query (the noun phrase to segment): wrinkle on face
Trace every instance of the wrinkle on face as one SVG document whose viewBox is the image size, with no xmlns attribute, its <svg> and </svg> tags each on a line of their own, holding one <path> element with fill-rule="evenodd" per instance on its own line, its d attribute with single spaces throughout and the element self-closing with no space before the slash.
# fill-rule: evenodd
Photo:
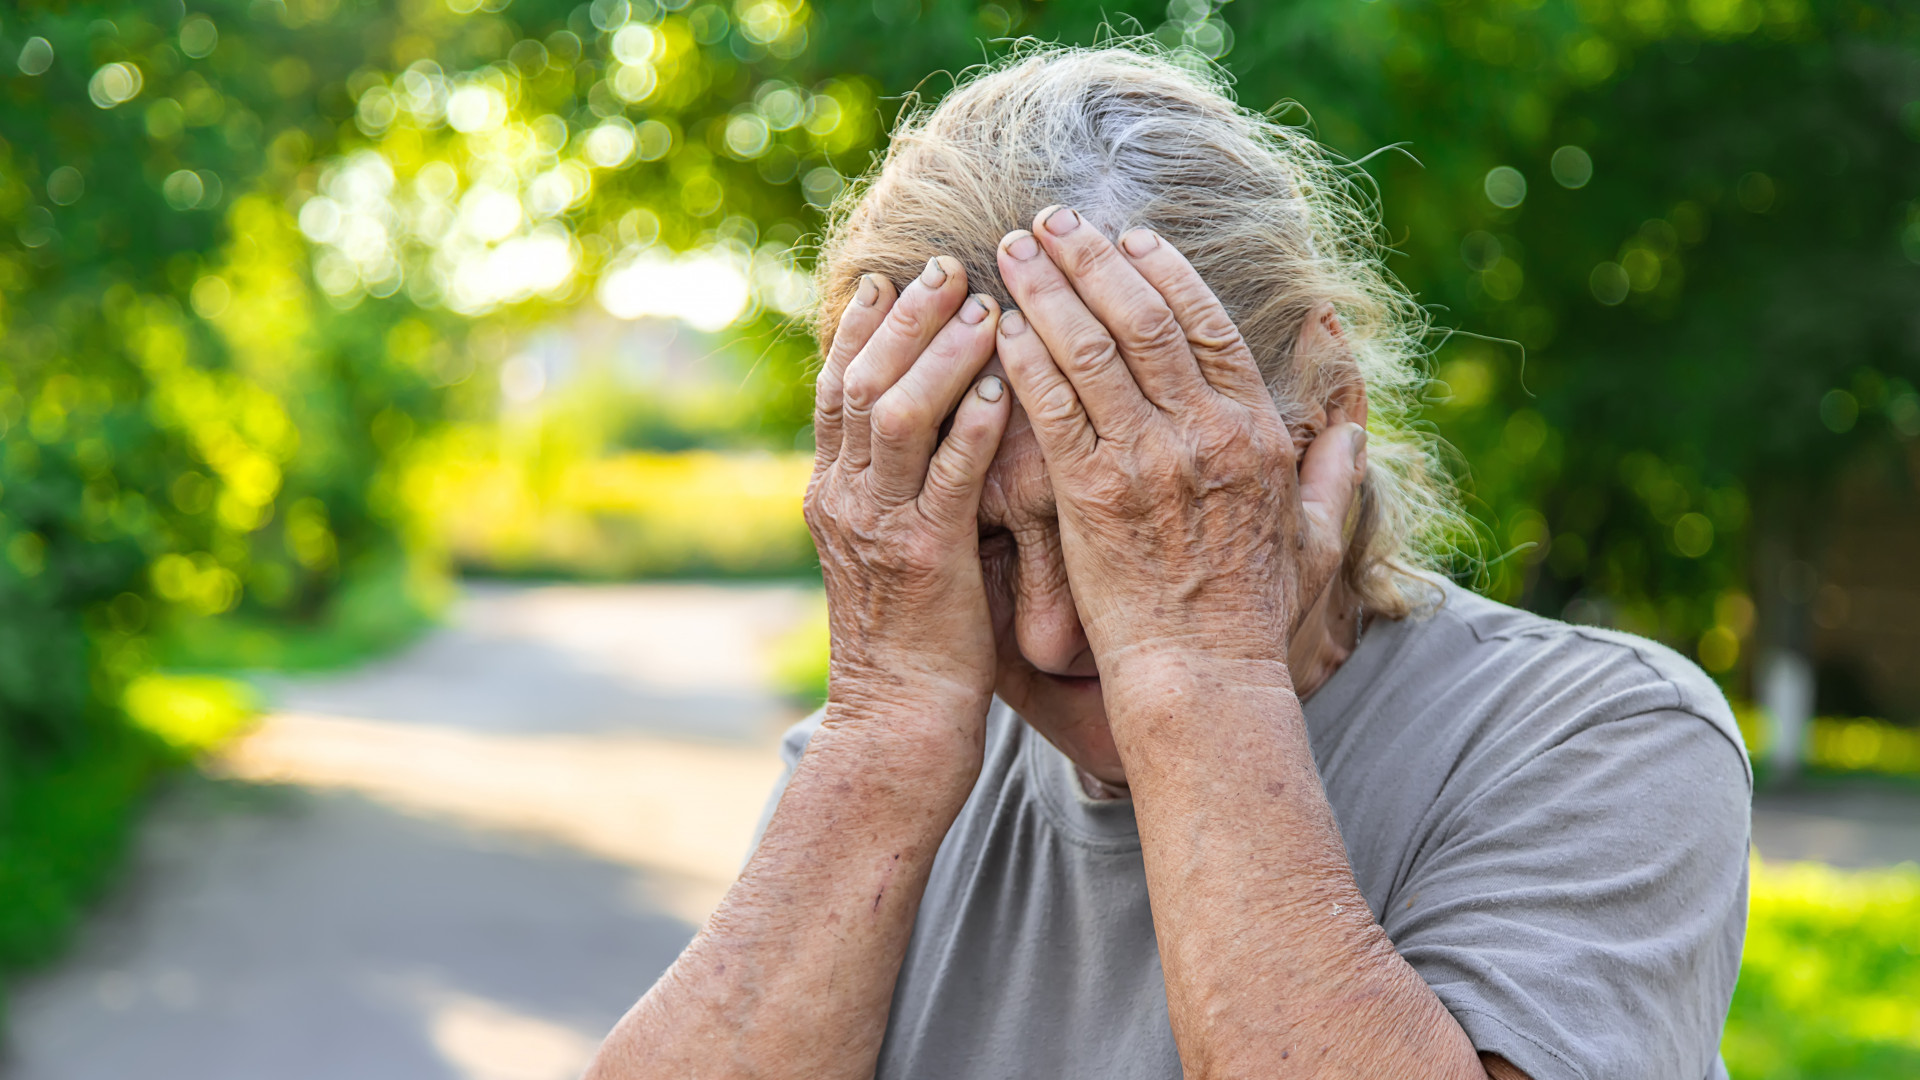
<svg viewBox="0 0 1920 1080">
<path fill-rule="evenodd" d="M 996 692 L 1044 737 L 1093 777 L 1112 784 L 1124 784 L 1124 772 L 1111 738 L 1098 683 L 1096 663 L 1073 598 L 1062 551 L 1054 493 L 1040 450 L 1024 411 L 1017 404 L 985 484 L 979 515 L 982 563 L 998 653 Z"/>
<path fill-rule="evenodd" d="M 978 516 L 984 576 L 997 651 L 996 693 L 1088 775 L 1106 785 L 1125 787 L 1125 773 L 1109 730 L 1094 657 L 1074 600 L 1063 556 L 1054 490 L 1025 409 L 1016 401 L 1001 445 L 986 479 Z M 1303 461 L 1310 445 L 1335 421 L 1367 424 L 1366 390 L 1332 303 L 1317 306 L 1290 347 L 1298 373 L 1318 373 L 1313 383 L 1325 398 L 1314 410 L 1288 423 L 1297 461 Z M 1338 577 L 1321 593 L 1289 642 L 1289 664 L 1297 671 L 1295 685 L 1304 699 L 1352 653 L 1361 625 L 1358 602 Z M 1116 483 L 1129 488 L 1169 483 L 1167 477 L 1115 477 Z M 997 356 L 984 371 L 1006 378 Z M 1217 448 L 1196 447 L 1202 457 Z"/>
</svg>

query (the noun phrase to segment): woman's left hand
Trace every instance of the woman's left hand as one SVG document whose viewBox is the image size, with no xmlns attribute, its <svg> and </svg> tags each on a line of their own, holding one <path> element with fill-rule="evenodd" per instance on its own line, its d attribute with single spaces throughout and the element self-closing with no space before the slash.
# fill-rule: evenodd
<svg viewBox="0 0 1920 1080">
<path fill-rule="evenodd" d="M 1069 208 L 1052 208 L 1037 215 L 1033 231 L 1012 232 L 1000 243 L 999 269 L 1020 310 L 1002 316 L 997 351 L 1030 419 L 1054 487 L 1069 581 L 1104 681 L 1138 664 L 1155 668 L 1173 654 L 1285 664 L 1289 636 L 1341 566 L 1345 521 L 1363 472 L 1364 430 L 1334 409 L 1324 430 L 1300 456 L 1245 341 L 1216 297 L 1181 254 L 1153 232 L 1136 228 L 1115 245 Z"/>
</svg>

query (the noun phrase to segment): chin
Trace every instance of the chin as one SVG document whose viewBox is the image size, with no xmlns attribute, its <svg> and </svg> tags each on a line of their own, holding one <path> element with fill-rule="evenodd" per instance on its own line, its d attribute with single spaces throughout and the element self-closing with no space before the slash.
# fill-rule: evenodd
<svg viewBox="0 0 1920 1080">
<path fill-rule="evenodd" d="M 1113 742 L 1098 677 L 1065 677 L 1049 675 L 1022 663 L 1014 671 L 1003 667 L 995 690 L 1026 722 L 1080 768 L 1106 784 L 1125 786 L 1125 771 Z"/>
</svg>

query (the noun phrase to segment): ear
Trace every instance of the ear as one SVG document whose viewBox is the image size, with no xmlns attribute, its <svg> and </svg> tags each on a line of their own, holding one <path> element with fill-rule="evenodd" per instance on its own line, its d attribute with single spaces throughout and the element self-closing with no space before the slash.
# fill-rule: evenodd
<svg viewBox="0 0 1920 1080">
<path fill-rule="evenodd" d="M 1303 457 L 1307 446 L 1331 424 L 1353 422 L 1364 428 L 1367 422 L 1367 401 L 1366 388 L 1333 303 L 1329 301 L 1318 305 L 1307 314 L 1296 341 L 1293 354 L 1296 370 L 1321 372 L 1320 377 L 1302 380 L 1307 386 L 1322 386 L 1325 398 L 1304 421 L 1293 429 L 1296 461 Z"/>
</svg>

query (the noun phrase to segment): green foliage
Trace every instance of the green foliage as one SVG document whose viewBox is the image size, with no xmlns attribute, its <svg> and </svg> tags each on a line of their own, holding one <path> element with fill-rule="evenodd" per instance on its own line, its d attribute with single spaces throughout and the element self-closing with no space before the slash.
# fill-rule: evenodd
<svg viewBox="0 0 1920 1080">
<path fill-rule="evenodd" d="M 869 77 L 884 98 L 918 87 L 935 97 L 947 83 L 928 71 L 958 70 L 987 56 L 979 39 L 1001 33 L 1089 43 L 1104 22 L 1222 58 L 1243 103 L 1313 127 L 1331 148 L 1357 158 L 1397 145 L 1369 162 L 1397 258 L 1390 265 L 1456 335 L 1438 348 L 1433 420 L 1467 465 L 1465 481 L 1489 565 L 1478 586 L 1500 599 L 1661 637 L 1735 679 L 1755 629 L 1749 554 L 1763 541 L 1799 558 L 1814 547 L 1839 495 L 1912 499 L 1910 456 L 1920 431 L 1920 341 L 1911 323 L 1920 281 L 1920 12 L 1902 3 L 1732 0 L 1622 3 L 1488 0 L 1310 0 L 1284 5 L 1177 0 L 1173 3 L 824 4 L 829 27 L 814 54 L 825 70 Z"/>
<path fill-rule="evenodd" d="M 451 416 L 481 416 L 493 407 L 493 369 L 527 322 L 583 302 L 599 279 L 626 271 L 615 304 L 646 304 L 662 280 L 714 320 L 742 325 L 757 357 L 745 384 L 747 442 L 788 447 L 807 416 L 806 343 L 777 333 L 806 291 L 784 252 L 839 181 L 829 166 L 878 137 L 869 88 L 831 80 L 804 88 L 768 82 L 809 40 L 805 4 L 679 12 L 523 0 L 509 15 L 459 3 L 329 0 L 79 3 L 27 0 L 0 18 L 0 548 L 0 847 L 34 866 L 32 852 L 62 851 L 94 872 L 15 874 L 65 885 L 0 891 L 0 909 L 51 912 L 81 896 L 112 845 L 71 841 L 64 829 L 122 821 L 137 790 L 59 778 L 140 776 L 157 753 L 126 732 L 125 697 L 160 661 L 195 666 L 330 664 L 409 633 L 438 599 L 434 534 L 410 500 Z M 779 114 L 771 126 L 736 115 L 758 88 Z M 652 420 L 634 438 L 707 428 Z M 746 299 L 713 310 L 712 285 Z M 64 791 L 98 795 L 82 809 Z"/>
<path fill-rule="evenodd" d="M 800 510 L 813 459 L 810 454 L 633 453 L 611 456 L 577 456 L 550 449 L 528 459 L 507 454 L 459 455 L 435 470 L 431 496 L 454 560 L 466 571 L 490 574 L 614 578 L 689 576 L 779 577 L 812 574 L 818 560 Z"/>
<path fill-rule="evenodd" d="M 136 678 L 127 689 L 124 706 L 134 726 L 153 735 L 176 754 L 191 755 L 213 749 L 243 731 L 259 713 L 259 702 L 250 687 L 236 680 L 208 675 L 191 676 L 151 674 Z"/>
<path fill-rule="evenodd" d="M 1735 1080 L 1872 1080 L 1920 1075 L 1920 869 L 1909 863 L 1889 870 L 1847 872 L 1811 865 L 1755 864 L 1749 930 L 1741 975 L 1730 1013 L 1723 1052 Z"/>
<path fill-rule="evenodd" d="M 252 670 L 297 671 L 337 670 L 394 651 L 419 636 L 434 623 L 430 613 L 442 607 L 451 586 L 440 579 L 437 564 L 427 563 L 424 567 L 397 552 L 384 560 L 365 563 L 339 585 L 318 617 L 289 620 L 270 611 L 241 610 L 220 615 L 179 618 L 155 644 L 155 658 L 165 670 L 242 672 Z"/>
<path fill-rule="evenodd" d="M 401 407 L 412 431 L 434 422 L 438 397 L 423 377 L 363 340 L 398 317 L 368 310 L 350 319 L 313 303 L 301 272 L 305 249 L 276 190 L 331 139 L 324 101 L 294 84 L 343 78 L 357 52 L 356 27 L 319 28 L 313 37 L 275 26 L 210 47 L 202 26 L 149 4 L 23 4 L 8 11 L 0 40 L 9 68 L 0 95 L 0 435 L 0 805 L 0 848 L 9 852 L 0 967 L 36 958 L 105 870 L 143 781 L 162 756 L 121 724 L 122 690 L 152 665 L 155 633 L 232 610 L 300 622 L 325 615 L 345 573 L 399 550 L 395 519 L 370 497 L 403 440 L 380 441 L 380 417 Z"/>
<path fill-rule="evenodd" d="M 162 757 L 150 740 L 129 731 L 105 731 L 82 752 L 71 752 L 54 761 L 11 762 L 0 792 L 0 898 L 0 971 L 11 971 L 51 959 L 69 939 L 82 905 L 96 894 L 125 850 L 132 815 Z"/>
</svg>

